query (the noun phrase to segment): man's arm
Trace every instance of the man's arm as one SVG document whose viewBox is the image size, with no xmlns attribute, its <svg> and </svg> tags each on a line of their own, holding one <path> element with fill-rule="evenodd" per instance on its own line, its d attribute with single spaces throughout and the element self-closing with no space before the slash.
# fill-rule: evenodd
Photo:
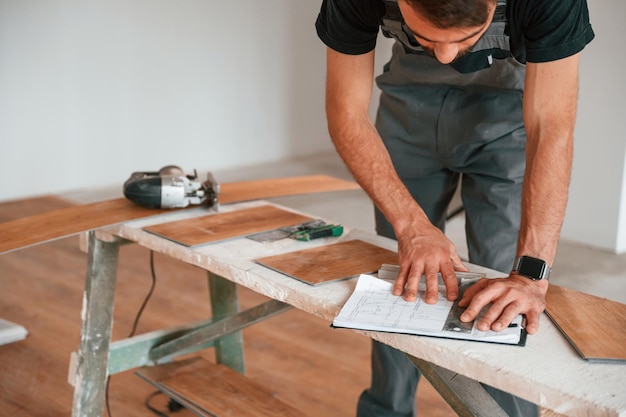
<svg viewBox="0 0 626 417">
<path fill-rule="evenodd" d="M 326 108 L 330 135 L 338 152 L 358 182 L 393 226 L 397 237 L 400 262 L 400 271 L 393 290 L 396 295 L 404 294 L 408 302 L 417 298 L 417 287 L 422 274 L 426 274 L 426 301 L 432 303 L 436 302 L 438 291 L 437 273 L 441 271 L 448 290 L 448 300 L 457 299 L 458 291 L 455 270 L 467 271 L 458 255 L 454 246 L 439 229 L 432 225 L 421 208 L 414 200 L 397 175 L 388 153 L 369 116 L 368 111 L 372 93 L 374 66 L 374 52 L 358 55 L 346 55 L 327 48 L 327 75 Z"/>
<path fill-rule="evenodd" d="M 549 265 L 553 264 L 566 206 L 573 154 L 573 133 L 575 124 L 578 86 L 578 66 L 580 53 L 551 63 L 527 63 L 523 107 L 524 120 L 527 134 L 526 155 L 526 167 L 522 197 L 522 216 L 517 255 L 526 255 L 545 260 Z M 502 330 L 520 313 L 525 314 L 527 319 L 527 330 L 531 335 L 539 329 L 539 315 L 545 310 L 545 295 L 549 284 L 546 280 L 536 281 L 511 273 L 508 279 L 482 280 L 468 290 L 459 305 L 464 306 L 469 303 L 464 320 L 473 320 L 483 307 L 490 302 L 494 302 L 479 324 L 480 330 Z"/>
</svg>

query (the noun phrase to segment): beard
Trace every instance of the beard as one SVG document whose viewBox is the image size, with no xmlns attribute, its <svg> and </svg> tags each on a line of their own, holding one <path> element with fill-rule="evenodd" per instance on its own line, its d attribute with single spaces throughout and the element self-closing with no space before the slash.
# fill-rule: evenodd
<svg viewBox="0 0 626 417">
<path fill-rule="evenodd" d="M 452 62 L 456 61 L 462 57 L 468 54 L 471 48 L 472 47 L 467 47 L 459 52 L 453 60 Z M 421 46 L 428 55 L 436 59 L 437 59 L 433 48 L 426 47 L 422 45 Z"/>
</svg>

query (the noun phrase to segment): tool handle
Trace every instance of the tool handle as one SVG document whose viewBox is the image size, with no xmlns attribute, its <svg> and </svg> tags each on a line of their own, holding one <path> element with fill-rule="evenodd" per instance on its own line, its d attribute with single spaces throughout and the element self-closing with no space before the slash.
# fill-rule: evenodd
<svg viewBox="0 0 626 417">
<path fill-rule="evenodd" d="M 340 236 L 343 232 L 343 226 L 339 225 L 334 225 L 330 224 L 311 229 L 312 230 L 305 230 L 294 233 L 293 236 L 296 240 L 304 241 L 308 241 L 319 238 L 334 236 Z"/>
</svg>

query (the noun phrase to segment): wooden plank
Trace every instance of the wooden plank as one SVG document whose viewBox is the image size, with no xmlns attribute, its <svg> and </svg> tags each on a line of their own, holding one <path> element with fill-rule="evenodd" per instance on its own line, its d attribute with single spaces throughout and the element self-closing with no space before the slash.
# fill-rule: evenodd
<svg viewBox="0 0 626 417">
<path fill-rule="evenodd" d="M 69 201 L 55 196 L 48 196 L 44 195 L 42 196 L 30 198 L 0 202 L 0 223 L 11 221 L 16 219 L 52 211 L 77 205 Z"/>
<path fill-rule="evenodd" d="M 340 179 L 325 175 L 312 175 L 310 176 L 293 177 L 235 182 L 220 185 L 219 203 L 224 204 L 278 197 L 315 193 L 343 191 L 361 189 L 357 183 Z"/>
<path fill-rule="evenodd" d="M 163 210 L 151 209 L 140 207 L 125 199 L 115 199 L 86 205 L 74 206 L 17 219 L 0 224 L 0 254 L 18 249 L 76 234 L 85 231 L 121 222 L 163 213 Z"/>
<path fill-rule="evenodd" d="M 626 361 L 626 333 L 625 329 L 626 317 L 626 305 L 620 303 L 551 284 L 548 288 L 546 313 L 563 333 L 573 346 L 584 359 L 595 362 L 603 362 Z"/>
<path fill-rule="evenodd" d="M 199 357 L 195 357 L 179 361 L 173 362 L 161 365 L 142 368 L 134 373 L 159 390 L 167 396 L 183 406 L 192 412 L 197 416 L 206 417 L 215 417 L 215 415 L 207 413 L 204 409 L 159 382 L 168 377 L 172 377 L 180 375 L 187 372 L 193 372 L 198 370 L 202 371 L 206 365 L 206 361 Z"/>
<path fill-rule="evenodd" d="M 312 285 L 353 277 L 365 273 L 372 273 L 378 271 L 382 264 L 398 264 L 398 258 L 397 253 L 360 240 L 351 240 L 334 244 L 313 248 L 257 259 L 256 262 L 267 267 Z"/>
<path fill-rule="evenodd" d="M 127 221 L 164 213 L 172 210 L 148 209 L 137 205 L 123 198 L 119 198 L 90 204 L 70 207 L 11 220 L 0 224 L 0 254 L 22 248 L 77 234 L 84 231 L 91 230 Z M 307 176 L 236 182 L 221 184 L 219 200 L 222 204 L 258 199 L 313 193 L 358 189 L 360 187 L 356 183 L 322 175 Z"/>
<path fill-rule="evenodd" d="M 143 228 L 147 231 L 186 246 L 194 246 L 248 235 L 300 224 L 312 220 L 312 218 L 269 205 L 255 207 L 222 213 L 216 213 L 200 217 L 159 224 Z"/>
<path fill-rule="evenodd" d="M 246 377 L 223 365 L 217 365 L 200 358 L 195 358 L 184 362 L 177 368 L 177 362 L 152 368 L 147 368 L 137 371 L 138 375 L 166 393 L 171 394 L 184 405 L 189 405 L 194 409 L 216 417 L 226 416 L 283 417 L 306 417 L 303 413 L 277 399 L 274 394 Z"/>
</svg>

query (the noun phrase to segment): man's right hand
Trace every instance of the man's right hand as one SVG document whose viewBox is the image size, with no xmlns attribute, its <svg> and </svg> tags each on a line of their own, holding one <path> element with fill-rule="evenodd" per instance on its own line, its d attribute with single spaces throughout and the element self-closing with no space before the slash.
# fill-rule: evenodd
<svg viewBox="0 0 626 417">
<path fill-rule="evenodd" d="M 393 295 L 402 295 L 406 301 L 416 301 L 418 294 L 418 285 L 424 274 L 426 287 L 425 300 L 428 304 L 436 304 L 438 297 L 438 272 L 442 275 L 447 291 L 447 299 L 453 302 L 458 296 L 458 282 L 455 271 L 469 271 L 459 257 L 454 244 L 447 238 L 443 232 L 431 224 L 419 226 L 405 227 L 403 232 L 397 233 L 400 270 L 393 287 Z"/>
</svg>

